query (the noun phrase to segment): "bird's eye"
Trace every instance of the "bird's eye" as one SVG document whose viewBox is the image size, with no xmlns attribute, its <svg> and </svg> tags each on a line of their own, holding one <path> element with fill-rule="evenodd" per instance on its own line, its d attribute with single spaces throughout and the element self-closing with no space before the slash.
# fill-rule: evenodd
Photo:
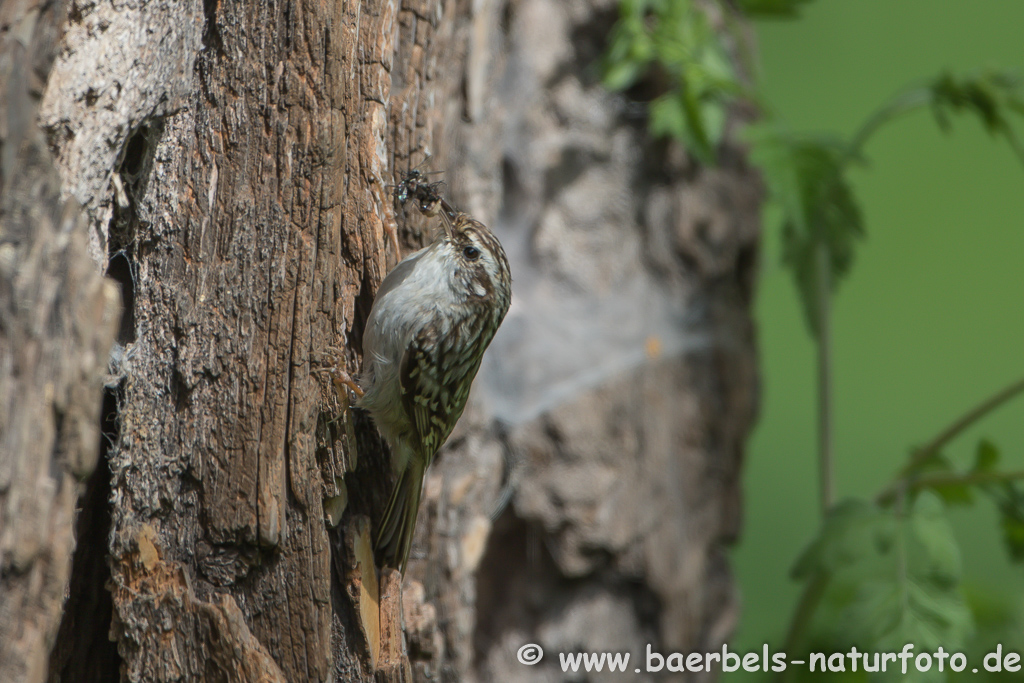
<svg viewBox="0 0 1024 683">
<path fill-rule="evenodd" d="M 463 250 L 463 254 L 467 260 L 473 261 L 477 260 L 480 256 L 480 250 L 473 246 L 466 246 Z"/>
</svg>

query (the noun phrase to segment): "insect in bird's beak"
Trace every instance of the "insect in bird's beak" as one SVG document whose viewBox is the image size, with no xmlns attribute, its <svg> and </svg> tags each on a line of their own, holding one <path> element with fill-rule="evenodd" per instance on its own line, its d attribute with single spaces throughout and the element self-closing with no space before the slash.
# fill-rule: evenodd
<svg viewBox="0 0 1024 683">
<path fill-rule="evenodd" d="M 443 181 L 431 183 L 425 183 L 423 173 L 415 169 L 406 174 L 395 190 L 395 198 L 403 205 L 409 199 L 414 199 L 420 212 L 430 218 L 440 214 L 443 228 L 447 237 L 451 238 L 454 234 L 454 226 L 458 213 L 438 192 L 438 188 L 444 185 Z"/>
</svg>

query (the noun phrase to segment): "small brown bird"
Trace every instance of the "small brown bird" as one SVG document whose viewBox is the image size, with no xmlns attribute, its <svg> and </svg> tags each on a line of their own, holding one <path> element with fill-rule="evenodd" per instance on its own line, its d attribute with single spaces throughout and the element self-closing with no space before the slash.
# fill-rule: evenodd
<svg viewBox="0 0 1024 683">
<path fill-rule="evenodd" d="M 471 386 L 485 351 L 510 306 L 511 278 L 507 258 L 499 241 L 487 227 L 432 195 L 430 186 L 419 185 L 420 209 L 428 214 L 440 212 L 443 230 L 431 245 L 403 259 L 384 279 L 375 297 L 363 338 L 364 370 L 360 382 L 364 392 L 357 404 L 368 411 L 392 451 L 391 465 L 397 480 L 376 535 L 378 563 L 405 571 L 412 542 L 426 468 L 447 439 L 464 410 Z"/>
</svg>

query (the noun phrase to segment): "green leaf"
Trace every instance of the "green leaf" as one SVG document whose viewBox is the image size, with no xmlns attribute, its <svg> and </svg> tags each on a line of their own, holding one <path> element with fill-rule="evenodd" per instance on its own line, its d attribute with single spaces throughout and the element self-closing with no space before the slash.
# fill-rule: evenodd
<svg viewBox="0 0 1024 683">
<path fill-rule="evenodd" d="M 1006 515 L 1004 514 L 1001 519 L 1001 526 L 1005 542 L 1009 553 L 1012 559 L 1017 562 L 1024 560 L 1024 521 L 1020 518 L 1019 514 Z"/>
<path fill-rule="evenodd" d="M 1024 78 L 1021 74 L 1005 71 L 987 70 L 958 78 L 947 72 L 939 76 L 930 86 L 932 111 L 941 129 L 948 131 L 951 127 L 951 113 L 972 113 L 978 118 L 982 125 L 991 135 L 1004 137 L 1024 164 L 1024 147 L 1019 140 L 1012 123 L 1011 115 L 1024 116 Z"/>
<path fill-rule="evenodd" d="M 1000 524 L 1007 550 L 1012 560 L 1016 562 L 1024 562 L 1024 494 L 1016 482 L 1008 481 L 1001 486 L 991 486 L 986 488 L 997 504 L 1000 514 Z"/>
<path fill-rule="evenodd" d="M 1021 79 L 1008 73 L 987 71 L 975 75 L 958 78 L 947 72 L 939 76 L 931 85 L 933 110 L 943 126 L 948 126 L 948 113 L 954 111 L 966 111 L 975 114 L 990 133 L 995 134 L 1001 133 L 1009 125 L 1006 116 L 1008 109 L 1013 111 L 1013 104 L 1020 105 L 1020 95 Z"/>
<path fill-rule="evenodd" d="M 968 484 L 940 484 L 931 486 L 930 490 L 939 495 L 947 505 L 971 505 L 974 501 L 974 495 L 971 488 Z"/>
<path fill-rule="evenodd" d="M 831 297 L 840 281 L 848 274 L 853 262 L 856 242 L 864 237 L 863 223 L 859 205 L 845 176 L 849 159 L 845 146 L 833 139 L 791 136 L 773 131 L 761 130 L 751 134 L 755 144 L 751 158 L 761 169 L 769 189 L 769 200 L 780 207 L 780 230 L 783 241 L 783 261 L 791 270 L 800 295 L 806 320 L 813 335 L 817 338 L 820 327 L 818 298 L 822 293 Z M 821 246 L 825 251 L 825 261 L 829 283 L 820 282 L 818 257 Z"/>
<path fill-rule="evenodd" d="M 859 499 L 848 499 L 837 504 L 828 512 L 818 537 L 804 550 L 791 571 L 793 579 L 807 579 L 816 574 L 832 575 L 842 568 L 860 562 L 865 556 L 874 552 L 876 545 L 884 545 L 890 541 L 885 513 L 874 505 Z"/>
<path fill-rule="evenodd" d="M 1024 652 L 1024 601 L 1016 590 L 1005 587 L 966 585 L 965 592 L 967 601 L 976 623 L 976 631 L 964 650 L 968 662 L 981 662 L 986 654 L 995 651 L 997 645 L 1002 645 L 1003 652 Z M 1024 680 L 1024 671 L 1013 674 L 1005 671 L 989 673 L 979 666 L 979 673 L 973 673 L 970 667 L 960 674 L 951 676 L 950 681 L 970 681 L 974 683 L 1002 683 Z"/>
<path fill-rule="evenodd" d="M 974 502 L 974 495 L 970 485 L 963 483 L 934 484 L 929 489 L 939 495 L 947 505 L 968 505 Z M 936 452 L 926 459 L 916 464 L 914 468 L 909 471 L 908 475 L 916 476 L 924 474 L 943 473 L 952 473 L 956 471 L 953 465 L 944 454 Z"/>
<path fill-rule="evenodd" d="M 962 569 L 959 547 L 947 518 L 945 507 L 939 498 L 924 492 L 915 501 L 911 514 L 901 520 L 909 533 L 907 550 L 910 551 L 907 561 L 912 565 L 911 570 L 918 569 L 917 577 L 926 577 L 940 587 L 954 587 L 959 581 Z"/>
<path fill-rule="evenodd" d="M 619 19 L 613 28 L 602 66 L 602 83 L 610 91 L 623 91 L 643 82 L 658 95 L 650 104 L 649 129 L 653 137 L 669 137 L 684 145 L 698 159 L 706 164 L 715 163 L 717 149 L 723 137 L 728 106 L 743 92 L 717 30 L 711 24 L 705 11 L 690 0 L 621 0 L 619 7 Z"/>
<path fill-rule="evenodd" d="M 996 446 L 990 441 L 986 439 L 982 439 L 978 444 L 973 472 L 990 472 L 996 470 L 1000 457 L 999 452 Z"/>
<path fill-rule="evenodd" d="M 906 643 L 913 643 L 917 652 L 934 652 L 939 645 L 951 652 L 962 647 L 973 628 L 972 617 L 962 596 L 960 552 L 939 497 L 927 492 L 920 494 L 909 512 L 902 514 L 861 501 L 850 501 L 836 507 L 828 516 L 817 539 L 803 555 L 793 573 L 798 579 L 827 581 L 818 612 L 812 622 L 809 641 L 836 652 L 848 650 L 852 645 L 865 652 L 900 651 Z M 911 671 L 899 680 L 936 681 L 945 680 L 934 668 L 929 672 Z M 887 680 L 886 675 L 876 674 L 872 680 Z"/>
<path fill-rule="evenodd" d="M 796 18 L 802 5 L 807 4 L 811 0 L 738 0 L 739 8 L 748 16 L 754 18 Z"/>
<path fill-rule="evenodd" d="M 667 137 L 683 138 L 687 136 L 686 125 L 687 115 L 680 94 L 676 92 L 670 92 L 655 99 L 650 106 L 650 117 L 649 126 L 651 134 L 656 137 Z"/>
<path fill-rule="evenodd" d="M 619 7 L 620 18 L 610 33 L 608 49 L 602 59 L 602 83 L 606 89 L 614 92 L 628 88 L 643 76 L 655 56 L 654 45 L 646 26 L 646 19 L 649 3 L 642 0 L 621 0 Z"/>
<path fill-rule="evenodd" d="M 715 151 L 723 136 L 726 116 L 724 107 L 716 101 L 705 102 L 695 98 L 692 90 L 685 89 L 669 92 L 657 98 L 650 105 L 649 131 L 653 137 L 671 137 L 682 143 L 697 159 L 706 164 L 715 163 Z"/>
<path fill-rule="evenodd" d="M 624 90 L 633 85 L 638 79 L 647 65 L 638 61 L 627 60 L 623 60 L 609 63 L 605 69 L 602 79 L 603 86 L 608 90 L 614 92 Z"/>
<path fill-rule="evenodd" d="M 680 138 L 693 153 L 705 163 L 713 159 L 713 144 L 709 136 L 703 115 L 704 109 L 698 96 L 693 88 L 684 88 L 680 90 L 682 109 L 685 115 L 685 127 Z"/>
<path fill-rule="evenodd" d="M 952 463 L 943 453 L 937 451 L 931 453 L 928 457 L 922 460 L 915 462 L 913 467 L 908 468 L 906 472 L 907 476 L 914 476 L 926 473 L 942 473 L 951 472 L 955 469 Z M 913 452 L 910 459 L 914 459 Z"/>
</svg>

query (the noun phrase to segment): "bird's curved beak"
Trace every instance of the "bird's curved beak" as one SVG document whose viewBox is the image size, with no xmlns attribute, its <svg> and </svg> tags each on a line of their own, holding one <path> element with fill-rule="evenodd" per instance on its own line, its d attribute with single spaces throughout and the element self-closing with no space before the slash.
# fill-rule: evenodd
<svg viewBox="0 0 1024 683">
<path fill-rule="evenodd" d="M 443 228 L 447 237 L 452 238 L 455 232 L 455 225 L 459 214 L 446 200 L 440 199 L 438 203 L 439 211 Z"/>
</svg>

